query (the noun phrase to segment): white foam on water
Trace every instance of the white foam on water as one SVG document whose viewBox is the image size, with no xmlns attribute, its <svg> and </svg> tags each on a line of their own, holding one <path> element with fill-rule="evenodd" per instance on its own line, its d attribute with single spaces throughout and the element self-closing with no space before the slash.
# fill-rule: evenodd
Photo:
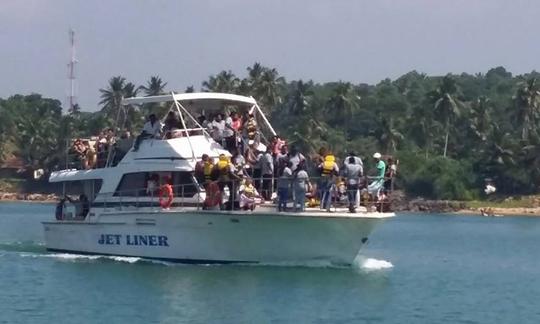
<svg viewBox="0 0 540 324">
<path fill-rule="evenodd" d="M 21 253 L 20 255 L 23 257 L 42 258 L 40 257 L 47 258 L 55 258 L 65 260 L 95 260 L 101 258 L 103 258 L 103 256 L 95 255 L 81 255 L 77 254 L 59 253 Z"/>
<path fill-rule="evenodd" d="M 357 256 L 354 261 L 353 263 L 354 267 L 368 272 L 373 271 L 385 270 L 390 269 L 394 267 L 392 263 L 388 261 L 384 260 L 381 260 L 373 258 L 369 258 L 362 256 Z"/>
</svg>

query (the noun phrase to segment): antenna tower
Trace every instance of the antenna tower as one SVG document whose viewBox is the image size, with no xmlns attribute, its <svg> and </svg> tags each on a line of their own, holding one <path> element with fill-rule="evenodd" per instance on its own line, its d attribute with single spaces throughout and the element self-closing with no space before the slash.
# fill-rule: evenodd
<svg viewBox="0 0 540 324">
<path fill-rule="evenodd" d="M 68 97 L 69 106 L 68 111 L 70 113 L 75 113 L 74 109 L 76 104 L 75 87 L 75 65 L 77 61 L 75 57 L 75 32 L 72 28 L 69 31 L 69 36 L 71 55 L 70 61 L 68 64 L 68 78 L 70 85 L 70 93 Z"/>
</svg>

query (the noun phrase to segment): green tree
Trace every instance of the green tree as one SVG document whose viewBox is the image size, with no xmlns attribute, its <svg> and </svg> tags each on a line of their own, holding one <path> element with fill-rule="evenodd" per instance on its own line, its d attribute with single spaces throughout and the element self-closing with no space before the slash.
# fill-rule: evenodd
<svg viewBox="0 0 540 324">
<path fill-rule="evenodd" d="M 99 90 L 101 94 L 101 100 L 99 103 L 102 107 L 101 112 L 104 113 L 108 120 L 108 124 L 123 128 L 125 127 L 131 130 L 133 129 L 134 125 L 138 124 L 138 119 L 140 119 L 139 113 L 134 106 L 123 106 L 122 101 L 124 98 L 135 97 L 137 94 L 139 88 L 130 82 L 126 82 L 125 77 L 117 76 L 110 79 L 107 88 Z"/>
<path fill-rule="evenodd" d="M 210 76 L 208 81 L 203 81 L 203 90 L 206 91 L 213 92 L 232 93 L 236 93 L 240 84 L 240 79 L 233 74 L 230 70 L 228 71 L 222 71 L 214 76 Z"/>
<path fill-rule="evenodd" d="M 513 99 L 515 104 L 516 110 L 515 118 L 521 127 L 521 139 L 524 141 L 528 140 L 530 133 L 536 133 L 536 126 L 538 118 L 540 101 L 540 87 L 536 78 L 532 78 L 524 82 L 520 83 L 515 95 Z"/>
<path fill-rule="evenodd" d="M 445 128 L 445 140 L 443 156 L 446 157 L 447 155 L 448 141 L 452 123 L 460 114 L 461 102 L 457 99 L 458 89 L 455 80 L 450 75 L 446 75 L 441 81 L 438 87 L 433 91 L 428 94 L 436 114 L 441 120 Z"/>
</svg>

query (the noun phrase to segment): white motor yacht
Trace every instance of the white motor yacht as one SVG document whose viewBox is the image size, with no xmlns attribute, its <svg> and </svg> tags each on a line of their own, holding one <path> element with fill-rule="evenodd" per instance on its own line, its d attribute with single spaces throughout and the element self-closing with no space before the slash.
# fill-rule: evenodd
<svg viewBox="0 0 540 324">
<path fill-rule="evenodd" d="M 195 165 L 204 154 L 216 159 L 220 154 L 231 155 L 220 144 L 216 142 L 195 117 L 231 109 L 256 115 L 261 131 L 261 142 L 265 141 L 264 132 L 275 136 L 275 132 L 253 97 L 216 93 L 172 93 L 167 95 L 129 98 L 123 101 L 124 106 L 154 103 L 158 105 L 171 104 L 170 109 L 179 114 L 183 127 L 174 138 L 148 139 L 142 141 L 137 151 L 131 150 L 116 163 L 108 162 L 105 167 L 86 170 L 70 168 L 52 173 L 49 181 L 64 183 L 66 188 L 74 188 L 88 198 L 87 215 L 78 215 L 71 204 L 57 210 L 56 219 L 43 223 L 47 249 L 54 252 L 138 257 L 185 263 L 266 263 L 270 264 L 326 261 L 342 265 L 350 265 L 376 225 L 395 214 L 362 209 L 350 214 L 346 208 L 333 208 L 331 213 L 313 207 L 301 212 L 278 212 L 272 204 L 262 204 L 252 211 L 236 210 L 209 210 L 202 207 L 207 194 L 194 176 Z M 159 195 L 148 190 L 148 180 L 156 175 L 165 176 L 172 180 L 173 198 L 169 208 L 162 208 Z"/>
</svg>

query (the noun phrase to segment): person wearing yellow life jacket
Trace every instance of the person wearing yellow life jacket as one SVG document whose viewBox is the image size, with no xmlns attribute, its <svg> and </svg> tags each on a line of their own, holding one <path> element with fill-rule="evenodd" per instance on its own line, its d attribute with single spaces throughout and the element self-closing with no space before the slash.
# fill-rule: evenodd
<svg viewBox="0 0 540 324">
<path fill-rule="evenodd" d="M 321 176 L 319 183 L 319 193 L 321 200 L 321 209 L 325 209 L 330 212 L 331 192 L 335 176 L 337 176 L 339 172 L 339 168 L 335 160 L 335 156 L 329 152 L 324 158 L 324 162 L 321 163 L 318 168 L 320 172 Z"/>
<path fill-rule="evenodd" d="M 247 178 L 244 184 L 240 187 L 239 192 L 240 196 L 239 203 L 240 208 L 246 210 L 254 210 L 256 203 L 256 198 L 261 198 L 255 187 L 252 180 L 249 178 Z"/>
<path fill-rule="evenodd" d="M 203 154 L 200 161 L 198 161 L 195 165 L 194 171 L 194 175 L 197 180 L 202 185 L 205 181 L 204 167 L 207 160 L 208 161 L 209 160 L 209 156 L 207 154 Z"/>
<path fill-rule="evenodd" d="M 224 192 L 224 188 L 228 186 L 229 192 L 229 208 L 233 210 L 236 193 L 235 195 L 235 187 L 233 182 L 239 178 L 234 174 L 234 167 L 227 156 L 221 154 L 217 163 L 214 167 L 214 172 L 216 172 L 218 176 L 218 185 L 222 193 Z M 220 207 L 223 209 L 223 206 Z"/>
</svg>

